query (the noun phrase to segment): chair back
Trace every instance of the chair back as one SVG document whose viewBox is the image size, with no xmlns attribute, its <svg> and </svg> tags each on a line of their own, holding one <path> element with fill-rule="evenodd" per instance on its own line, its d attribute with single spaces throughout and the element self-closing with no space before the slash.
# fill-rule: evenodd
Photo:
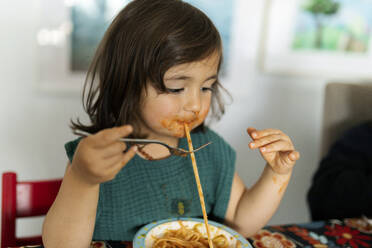
<svg viewBox="0 0 372 248">
<path fill-rule="evenodd" d="M 328 83 L 325 89 L 324 107 L 323 118 L 321 149 L 321 158 L 323 158 L 327 153 L 330 147 L 345 131 L 354 126 L 368 120 L 372 120 L 372 83 Z"/>
<path fill-rule="evenodd" d="M 17 175 L 13 172 L 5 172 L 2 176 L 2 205 L 1 238 L 1 248 L 13 246 L 35 245 L 42 244 L 41 235 L 30 237 L 16 237 L 16 218 L 26 217 L 41 216 L 45 215 L 54 201 L 59 190 L 62 181 L 61 179 L 37 181 L 17 181 Z"/>
</svg>

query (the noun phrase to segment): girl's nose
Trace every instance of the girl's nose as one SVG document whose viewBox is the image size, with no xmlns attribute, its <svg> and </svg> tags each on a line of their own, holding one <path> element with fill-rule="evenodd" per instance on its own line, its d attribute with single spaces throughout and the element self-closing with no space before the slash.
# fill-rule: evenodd
<svg viewBox="0 0 372 248">
<path fill-rule="evenodd" d="M 201 103 L 200 94 L 196 93 L 192 93 L 194 94 L 188 94 L 185 105 L 184 106 L 185 111 L 196 113 L 200 112 L 201 107 Z"/>
</svg>

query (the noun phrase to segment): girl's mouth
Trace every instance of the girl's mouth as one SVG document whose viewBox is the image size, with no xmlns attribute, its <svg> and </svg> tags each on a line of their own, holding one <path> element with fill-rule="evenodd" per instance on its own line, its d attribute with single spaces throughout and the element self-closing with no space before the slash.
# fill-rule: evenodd
<svg viewBox="0 0 372 248">
<path fill-rule="evenodd" d="M 192 129 L 197 125 L 201 123 L 202 120 L 198 117 L 200 116 L 197 116 L 191 119 L 182 119 L 177 117 L 170 119 L 165 119 L 161 121 L 161 125 L 168 130 L 171 131 L 174 136 L 180 137 L 184 137 L 185 135 L 184 128 L 184 124 L 186 124 Z"/>
</svg>

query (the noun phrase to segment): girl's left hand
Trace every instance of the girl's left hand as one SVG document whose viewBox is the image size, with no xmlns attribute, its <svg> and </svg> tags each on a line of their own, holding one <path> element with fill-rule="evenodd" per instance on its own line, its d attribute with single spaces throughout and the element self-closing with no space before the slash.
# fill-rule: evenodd
<svg viewBox="0 0 372 248">
<path fill-rule="evenodd" d="M 276 129 L 271 129 L 257 130 L 251 127 L 247 129 L 247 131 L 253 141 L 249 143 L 249 148 L 254 149 L 258 148 L 261 154 L 266 161 L 271 167 L 274 172 L 280 174 L 286 174 L 290 173 L 297 160 L 299 159 L 300 155 L 298 151 L 296 151 L 290 138 L 285 134 L 281 131 Z"/>
</svg>

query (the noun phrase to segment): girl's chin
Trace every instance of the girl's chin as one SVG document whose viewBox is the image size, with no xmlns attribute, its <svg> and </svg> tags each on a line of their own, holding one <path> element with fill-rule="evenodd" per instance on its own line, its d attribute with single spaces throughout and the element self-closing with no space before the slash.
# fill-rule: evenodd
<svg viewBox="0 0 372 248">
<path fill-rule="evenodd" d="M 182 133 L 178 133 L 173 135 L 173 136 L 178 138 L 182 138 L 186 137 L 185 133 L 184 132 Z"/>
<path fill-rule="evenodd" d="M 185 132 L 183 128 L 181 130 L 181 128 L 177 130 L 168 130 L 170 131 L 172 136 L 179 138 L 182 138 L 186 136 Z"/>
</svg>

